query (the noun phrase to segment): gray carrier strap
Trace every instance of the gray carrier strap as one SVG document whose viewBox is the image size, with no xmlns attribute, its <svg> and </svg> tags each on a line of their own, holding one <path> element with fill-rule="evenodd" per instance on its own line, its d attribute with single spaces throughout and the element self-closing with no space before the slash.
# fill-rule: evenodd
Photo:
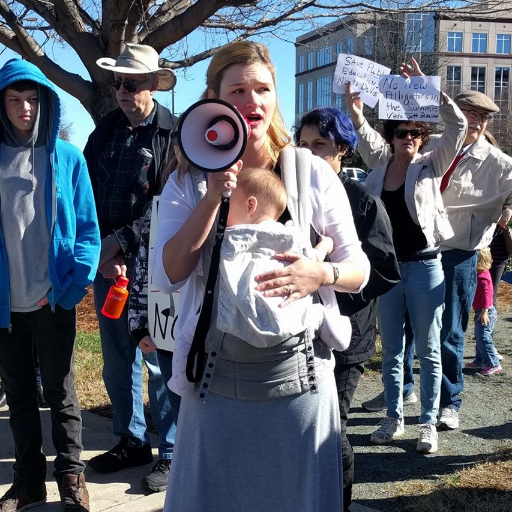
<svg viewBox="0 0 512 512">
<path fill-rule="evenodd" d="M 280 155 L 281 176 L 287 192 L 288 198 L 287 206 L 292 220 L 295 226 L 299 228 L 307 239 L 309 239 L 312 216 L 312 210 L 310 193 L 311 171 L 311 153 L 308 149 L 290 147 L 283 150 Z"/>
</svg>

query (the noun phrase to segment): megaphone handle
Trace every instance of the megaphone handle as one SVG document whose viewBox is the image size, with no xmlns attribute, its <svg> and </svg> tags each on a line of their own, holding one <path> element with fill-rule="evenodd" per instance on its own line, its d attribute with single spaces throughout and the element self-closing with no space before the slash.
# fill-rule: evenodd
<svg viewBox="0 0 512 512">
<path fill-rule="evenodd" d="M 222 197 L 216 234 L 205 291 L 203 302 L 189 353 L 187 358 L 186 371 L 187 381 L 195 383 L 200 382 L 203 376 L 206 359 L 205 349 L 205 342 L 210 326 L 212 316 L 214 297 L 214 291 L 217 280 L 220 262 L 220 252 L 228 217 L 230 200 L 229 196 L 231 191 L 227 191 L 229 195 L 225 197 L 224 193 Z"/>
</svg>

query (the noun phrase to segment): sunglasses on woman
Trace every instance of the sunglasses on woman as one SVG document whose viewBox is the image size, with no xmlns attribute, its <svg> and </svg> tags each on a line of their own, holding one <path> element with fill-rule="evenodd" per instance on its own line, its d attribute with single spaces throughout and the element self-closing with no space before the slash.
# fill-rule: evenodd
<svg viewBox="0 0 512 512">
<path fill-rule="evenodd" d="M 394 132 L 394 136 L 398 139 L 406 139 L 408 134 L 409 135 L 410 135 L 412 139 L 416 139 L 421 138 L 423 134 L 422 130 L 416 129 L 396 129 Z"/>
<path fill-rule="evenodd" d="M 147 79 L 143 82 L 139 83 L 131 79 L 124 80 L 120 78 L 116 78 L 112 81 L 112 85 L 115 91 L 119 91 L 122 85 L 128 93 L 133 93 L 141 86 L 147 82 Z"/>
</svg>

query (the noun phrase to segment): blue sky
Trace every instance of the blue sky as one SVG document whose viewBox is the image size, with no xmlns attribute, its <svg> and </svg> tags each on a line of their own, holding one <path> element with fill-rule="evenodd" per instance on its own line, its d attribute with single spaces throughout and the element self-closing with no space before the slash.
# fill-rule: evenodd
<svg viewBox="0 0 512 512">
<path fill-rule="evenodd" d="M 295 82 L 295 48 L 293 43 L 269 37 L 261 41 L 269 46 L 272 58 L 277 70 L 278 93 L 279 105 L 290 130 L 294 120 Z M 175 90 L 175 112 L 178 114 L 182 112 L 198 99 L 205 87 L 205 73 L 209 61 L 204 61 L 184 71 L 180 69 L 177 74 L 178 78 Z M 59 89 L 60 96 L 65 109 L 65 120 L 72 122 L 72 129 L 71 142 L 83 149 L 90 133 L 94 128 L 94 124 L 90 116 L 77 99 Z M 67 50 L 58 50 L 54 58 L 59 65 L 63 65 L 64 61 L 67 70 L 89 78 L 88 74 L 73 50 Z M 161 92 L 156 94 L 156 99 L 170 109 L 171 105 L 171 94 Z M 7 49 L 0 56 L 0 66 L 13 57 L 20 57 Z"/>
</svg>

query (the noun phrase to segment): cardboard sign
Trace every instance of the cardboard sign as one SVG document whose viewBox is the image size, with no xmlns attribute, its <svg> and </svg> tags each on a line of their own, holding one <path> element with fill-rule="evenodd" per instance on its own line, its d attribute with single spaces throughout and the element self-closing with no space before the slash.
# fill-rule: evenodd
<svg viewBox="0 0 512 512">
<path fill-rule="evenodd" d="M 439 107 L 441 96 L 440 90 L 441 84 L 441 80 L 439 76 L 419 77 L 411 77 L 407 79 L 400 76 L 390 75 L 380 77 L 379 86 L 380 95 L 379 102 L 379 119 L 412 120 L 432 122 L 439 122 Z"/>
<path fill-rule="evenodd" d="M 357 56 L 345 54 L 339 54 L 333 82 L 333 93 L 345 94 L 345 87 L 347 83 L 351 83 L 351 90 L 354 92 L 359 91 L 363 102 L 372 108 L 376 105 L 379 98 L 379 80 L 381 75 L 388 75 L 391 69 L 374 62 Z"/>
<path fill-rule="evenodd" d="M 148 329 L 152 340 L 158 348 L 168 351 L 174 351 L 176 333 L 175 328 L 178 317 L 179 305 L 179 292 L 168 295 L 163 293 L 155 286 L 152 276 L 152 256 L 157 235 L 157 225 L 159 201 L 159 195 L 153 198 L 148 257 Z"/>
</svg>

